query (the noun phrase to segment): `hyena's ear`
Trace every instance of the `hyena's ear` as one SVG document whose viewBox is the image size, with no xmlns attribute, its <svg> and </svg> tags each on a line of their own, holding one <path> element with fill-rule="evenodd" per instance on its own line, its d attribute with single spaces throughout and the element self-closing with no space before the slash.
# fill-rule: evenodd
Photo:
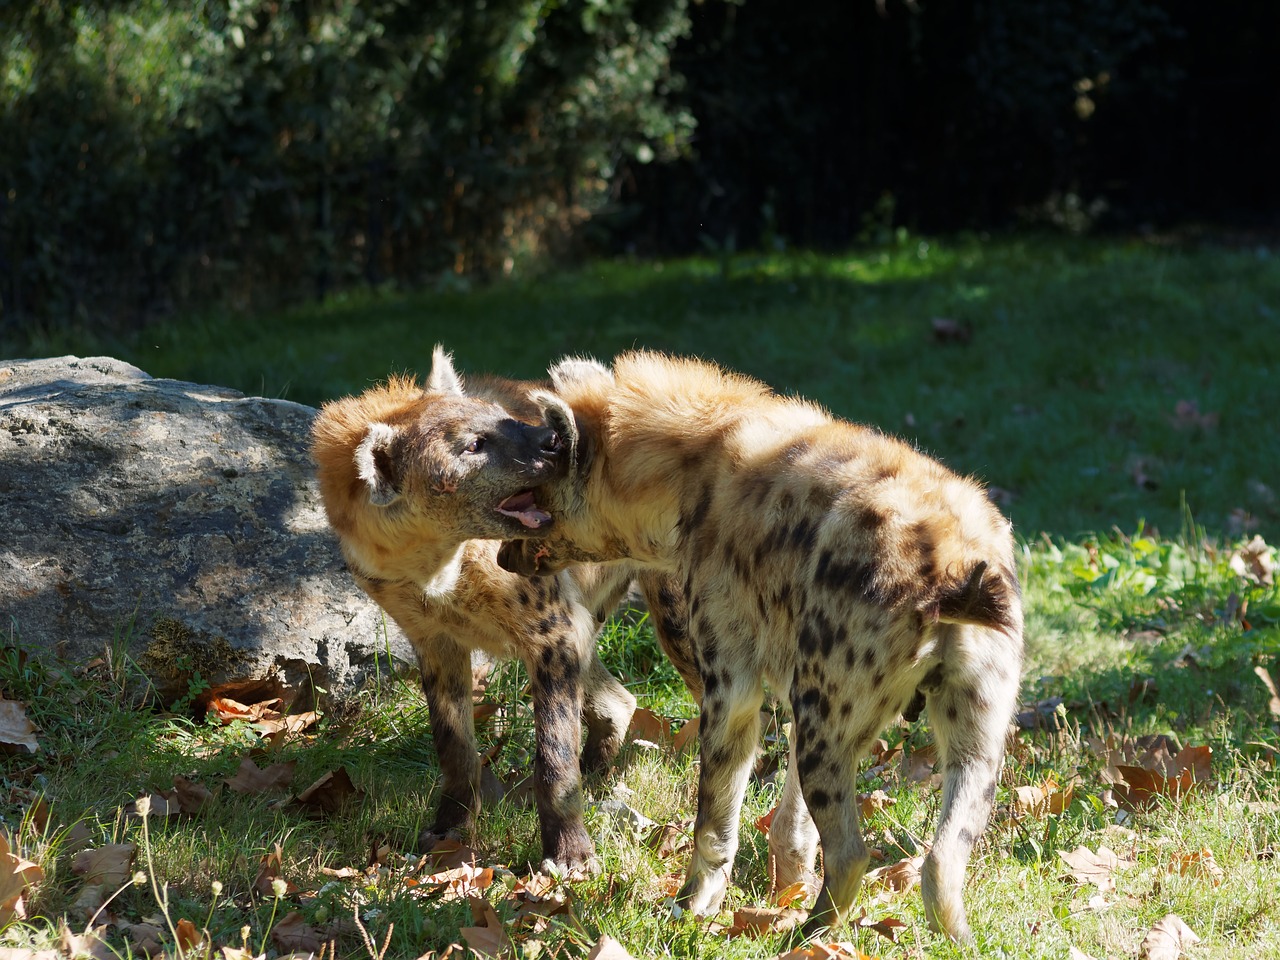
<svg viewBox="0 0 1280 960">
<path fill-rule="evenodd" d="M 438 344 L 433 349 L 432 367 L 428 375 L 426 386 L 427 391 L 459 396 L 465 395 L 461 376 L 456 371 L 453 365 L 451 354 L 445 351 L 442 345 Z"/>
<path fill-rule="evenodd" d="M 355 450 L 355 462 L 360 480 L 365 483 L 371 504 L 379 506 L 387 506 L 395 502 L 400 496 L 398 467 L 394 453 L 394 446 L 398 431 L 392 427 L 382 423 L 370 423 L 364 438 Z"/>
<path fill-rule="evenodd" d="M 548 391 L 536 390 L 531 392 L 530 399 L 539 407 L 548 426 L 555 430 L 564 446 L 571 475 L 579 473 L 583 467 L 580 455 L 582 450 L 581 435 L 576 419 L 570 406 L 559 396 Z"/>
<path fill-rule="evenodd" d="M 564 389 L 569 386 L 590 382 L 594 380 L 603 380 L 611 383 L 615 380 L 610 369 L 595 359 L 587 357 L 565 357 L 555 363 L 548 371 L 555 389 Z"/>
</svg>

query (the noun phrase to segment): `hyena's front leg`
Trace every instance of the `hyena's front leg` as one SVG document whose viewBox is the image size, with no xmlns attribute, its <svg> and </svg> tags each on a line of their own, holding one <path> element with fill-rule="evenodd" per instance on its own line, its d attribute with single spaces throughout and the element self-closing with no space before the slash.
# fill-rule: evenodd
<svg viewBox="0 0 1280 960">
<path fill-rule="evenodd" d="M 439 838 L 457 835 L 470 827 L 480 805 L 479 789 L 481 766 L 476 743 L 471 697 L 472 677 L 469 652 L 445 637 L 429 645 L 422 644 L 418 650 L 423 689 L 428 702 L 432 734 L 442 774 L 441 793 L 434 822 L 419 838 L 420 846 L 427 850 Z"/>
<path fill-rule="evenodd" d="M 544 646 L 527 663 L 532 682 L 535 723 L 534 787 L 541 831 L 544 858 L 542 869 L 594 870 L 598 867 L 592 842 L 583 823 L 579 758 L 583 696 L 580 646 L 569 627 L 560 637 L 548 638 Z"/>
<path fill-rule="evenodd" d="M 582 756 L 581 767 L 584 774 L 599 775 L 606 774 L 624 742 L 636 704 L 636 698 L 604 667 L 593 645 L 588 655 L 582 684 L 584 697 L 583 711 L 588 733 Z"/>
<path fill-rule="evenodd" d="M 764 695 L 758 677 L 733 674 L 732 668 L 724 669 L 720 663 L 703 663 L 704 692 L 699 733 L 701 740 L 698 809 L 694 830 L 694 850 L 685 882 L 676 897 L 676 905 L 703 917 L 717 912 L 723 900 L 737 847 L 741 805 L 759 740 L 759 711 Z"/>
</svg>

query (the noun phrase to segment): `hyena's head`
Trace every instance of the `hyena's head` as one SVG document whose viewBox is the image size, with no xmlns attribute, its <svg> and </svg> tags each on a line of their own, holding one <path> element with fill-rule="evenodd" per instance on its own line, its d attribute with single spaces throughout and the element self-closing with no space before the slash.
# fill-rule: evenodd
<svg viewBox="0 0 1280 960">
<path fill-rule="evenodd" d="M 539 504 L 542 486 L 566 471 L 569 451 L 554 427 L 520 420 L 492 400 L 468 396 L 448 355 L 437 346 L 425 389 L 408 379 L 396 379 L 356 397 L 325 405 L 313 426 L 313 444 L 322 495 L 331 522 L 341 535 L 366 539 L 448 541 L 542 537 L 550 530 L 554 517 Z M 376 549 L 375 543 L 360 546 Z"/>
<path fill-rule="evenodd" d="M 548 425 L 561 439 L 564 452 L 564 470 L 539 491 L 542 501 L 561 526 L 546 539 L 535 544 L 511 539 L 499 550 L 498 563 L 507 570 L 527 576 L 551 575 L 574 563 L 619 559 L 588 547 L 579 537 L 591 523 L 588 513 L 588 482 L 602 442 L 600 413 L 605 405 L 607 392 L 614 382 L 612 371 L 596 360 L 587 358 L 566 358 L 553 365 L 549 371 L 553 389 L 533 391 L 530 398 L 538 404 Z"/>
</svg>

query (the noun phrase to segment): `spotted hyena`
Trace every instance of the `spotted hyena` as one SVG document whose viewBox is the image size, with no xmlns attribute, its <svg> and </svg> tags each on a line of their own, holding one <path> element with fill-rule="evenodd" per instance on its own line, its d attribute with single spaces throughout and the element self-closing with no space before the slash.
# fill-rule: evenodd
<svg viewBox="0 0 1280 960">
<path fill-rule="evenodd" d="M 576 360 L 552 369 L 556 394 L 540 397 L 574 464 L 542 497 L 557 523 L 544 540 L 505 543 L 499 561 L 527 574 L 553 572 L 567 562 L 623 558 L 679 578 L 689 602 L 689 637 L 704 686 L 700 777 L 694 853 L 676 904 L 703 915 L 719 910 L 738 841 L 740 807 L 756 743 L 764 681 L 788 703 L 794 717 L 789 771 L 770 835 L 771 864 L 778 886 L 809 877 L 821 839 L 825 877 L 803 933 L 810 936 L 843 920 L 865 872 L 869 855 L 859 831 L 855 771 L 873 738 L 922 690 L 938 745 L 945 786 L 934 843 L 923 868 L 923 895 L 930 925 L 959 940 L 970 936 L 961 896 L 968 855 L 989 818 L 1021 675 L 1022 615 L 1010 525 L 978 487 L 893 437 L 837 419 L 808 401 L 777 396 L 761 383 L 698 361 L 636 351 L 618 358 L 612 372 Z"/>
<path fill-rule="evenodd" d="M 473 725 L 471 650 L 524 661 L 532 684 L 535 728 L 534 784 L 546 867 L 591 868 L 595 851 L 582 821 L 579 767 L 580 717 L 589 731 L 580 764 L 587 772 L 605 771 L 621 746 L 636 700 L 600 663 L 593 638 L 637 571 L 625 565 L 585 566 L 532 580 L 503 571 L 495 561 L 500 538 L 545 536 L 554 521 L 539 505 L 540 486 L 567 466 L 561 441 L 528 398 L 534 384 L 483 377 L 464 387 L 448 356 L 439 347 L 425 387 L 405 377 L 323 406 L 313 426 L 313 450 L 323 502 L 354 579 L 403 629 L 417 655 L 442 774 L 441 793 L 435 818 L 420 842 L 466 829 L 478 810 L 481 768 Z M 684 639 L 684 603 L 678 589 L 660 573 L 641 572 L 640 580 L 660 641 L 697 695 L 701 684 Z"/>
</svg>

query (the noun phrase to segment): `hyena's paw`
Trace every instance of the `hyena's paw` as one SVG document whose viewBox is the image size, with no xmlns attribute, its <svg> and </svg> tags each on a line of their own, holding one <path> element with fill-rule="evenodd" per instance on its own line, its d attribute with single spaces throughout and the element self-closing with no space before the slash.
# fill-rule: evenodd
<svg viewBox="0 0 1280 960">
<path fill-rule="evenodd" d="M 673 912 L 678 916 L 683 912 L 689 912 L 699 917 L 711 916 L 718 912 L 726 894 L 728 883 L 728 867 L 717 869 L 705 869 L 696 873 L 691 872 L 675 898 Z"/>
<path fill-rule="evenodd" d="M 562 831 L 549 845 L 550 849 L 544 848 L 544 858 L 539 867 L 541 872 L 557 876 L 574 877 L 583 877 L 599 873 L 601 865 L 592 842 L 584 827 L 580 826 L 576 829 L 569 828 Z"/>
</svg>

